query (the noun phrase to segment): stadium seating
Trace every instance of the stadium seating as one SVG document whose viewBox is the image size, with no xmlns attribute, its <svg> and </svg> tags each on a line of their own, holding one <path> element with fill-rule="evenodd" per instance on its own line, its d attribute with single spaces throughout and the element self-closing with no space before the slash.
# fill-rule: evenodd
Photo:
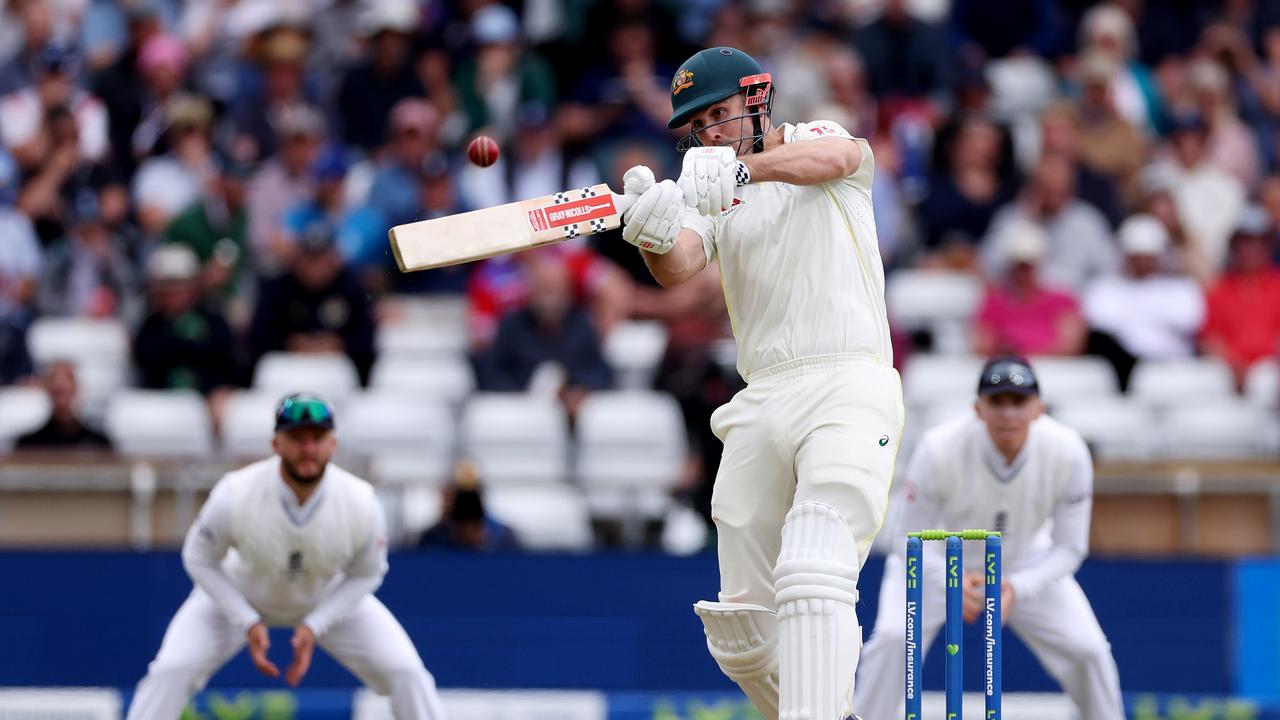
<svg viewBox="0 0 1280 720">
<path fill-rule="evenodd" d="M 220 436 L 222 452 L 235 458 L 254 459 L 263 457 L 271 453 L 271 440 L 273 433 L 275 407 L 279 401 L 279 396 L 263 392 L 238 390 L 231 393 L 224 408 Z"/>
<path fill-rule="evenodd" d="M 130 339 L 127 327 L 119 320 L 54 317 L 45 316 L 34 319 L 28 333 L 28 347 L 33 360 L 39 365 L 58 360 L 67 360 L 79 367 L 92 364 L 99 364 L 122 368 L 128 367 L 130 360 Z"/>
<path fill-rule="evenodd" d="M 448 319 L 430 319 L 415 321 L 383 324 L 379 326 L 375 339 L 375 345 L 380 357 L 401 357 L 424 358 L 435 356 L 456 356 L 466 351 L 467 338 L 465 325 Z"/>
<path fill-rule="evenodd" d="M 561 406 L 552 398 L 515 393 L 479 393 L 471 397 L 463 412 L 461 428 L 463 454 L 477 463 L 483 481 L 489 489 L 505 485 L 533 484 L 552 485 L 563 483 L 568 476 L 569 437 L 567 419 Z"/>
<path fill-rule="evenodd" d="M 1080 433 L 1093 451 L 1096 459 L 1109 460 L 1148 460 L 1156 453 L 1152 410 L 1143 403 L 1119 399 L 1093 399 L 1076 402 L 1063 402 L 1052 410 L 1052 416 Z"/>
<path fill-rule="evenodd" d="M 51 408 L 49 397 L 43 389 L 34 387 L 11 386 L 0 388 L 0 452 L 8 451 L 19 436 L 37 430 L 49 419 Z"/>
<path fill-rule="evenodd" d="M 1204 459 L 1246 459 L 1274 454 L 1280 429 L 1265 410 L 1242 400 L 1230 400 L 1172 407 L 1158 426 L 1160 439 L 1159 450 L 1164 457 L 1179 459 L 1193 458 Z"/>
<path fill-rule="evenodd" d="M 983 288 L 980 280 L 968 273 L 899 269 L 887 279 L 886 298 L 889 315 L 898 326 L 911 330 L 928 329 L 934 338 L 934 351 L 945 354 L 960 354 L 966 352 L 969 345 L 969 329 L 972 318 L 982 299 Z"/>
<path fill-rule="evenodd" d="M 655 374 L 667 347 L 668 334 L 664 324 L 654 321 L 630 321 L 621 324 L 612 330 L 603 342 L 603 350 L 606 361 L 614 369 L 617 388 L 626 390 L 647 389 L 652 387 Z"/>
<path fill-rule="evenodd" d="M 510 526 L 526 549 L 539 550 L 584 551 L 591 548 L 593 539 L 587 505 L 579 492 L 568 486 L 521 487 L 517 486 L 495 487 L 491 485 L 485 491 L 485 502 L 487 510 L 493 517 Z"/>
<path fill-rule="evenodd" d="M 1270 409 L 1274 411 L 1280 408 L 1280 359 L 1272 357 L 1255 363 L 1249 370 L 1245 378 L 1244 391 L 1249 401 L 1255 403 L 1258 407 Z"/>
<path fill-rule="evenodd" d="M 380 358 L 373 367 L 370 379 L 370 389 L 389 394 L 391 393 L 431 400 L 444 401 L 456 409 L 475 388 L 475 377 L 470 363 L 462 355 L 429 355 L 420 357 L 403 355 Z"/>
<path fill-rule="evenodd" d="M 1138 363 L 1131 377 L 1129 395 L 1159 412 L 1178 405 L 1199 404 L 1229 399 L 1235 396 L 1235 382 L 1230 369 L 1225 363 L 1214 358 L 1191 358 L 1180 360 L 1146 361 Z"/>
<path fill-rule="evenodd" d="M 1073 357 L 1034 357 L 1029 359 L 1036 372 L 1043 400 L 1051 407 L 1064 402 L 1076 402 L 1088 399 L 1107 399 L 1116 397 L 1119 391 L 1117 377 L 1111 364 L 1103 358 L 1095 356 L 1077 356 Z"/>
<path fill-rule="evenodd" d="M 117 451 L 128 456 L 181 457 L 202 458 L 211 455 L 213 448 L 211 421 L 203 397 L 192 391 L 161 391 L 125 390 L 113 396 L 108 406 L 105 421 L 105 429 Z"/>
<path fill-rule="evenodd" d="M 442 403 L 404 395 L 384 392 L 370 392 L 352 396 L 345 405 L 339 427 L 340 453 L 365 459 L 370 463 L 372 480 L 382 483 L 439 485 L 449 477 L 454 451 L 454 424 L 449 409 Z"/>
<path fill-rule="evenodd" d="M 910 410 L 946 403 L 953 405 L 972 400 L 976 392 L 977 382 L 983 363 L 982 359 L 974 356 L 958 355 L 917 354 L 909 359 L 903 373 L 904 396 Z"/>
<path fill-rule="evenodd" d="M 685 429 L 679 406 L 670 395 L 655 392 L 624 391 L 594 393 L 583 402 L 578 418 L 576 474 L 580 485 L 586 492 L 593 517 L 620 518 L 639 516 L 652 519 L 662 517 L 670 502 L 668 493 L 680 480 L 686 453 Z"/>
<path fill-rule="evenodd" d="M 331 402 L 338 404 L 359 388 L 359 377 L 354 364 L 346 355 L 334 353 L 330 354 L 273 352 L 265 354 L 260 360 L 253 375 L 253 388 L 278 398 L 293 392 L 306 392 L 318 394 Z"/>
</svg>

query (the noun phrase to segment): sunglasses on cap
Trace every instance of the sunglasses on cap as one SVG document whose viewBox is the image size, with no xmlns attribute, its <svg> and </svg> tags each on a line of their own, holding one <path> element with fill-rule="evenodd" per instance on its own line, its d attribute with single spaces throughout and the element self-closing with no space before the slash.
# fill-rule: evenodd
<svg viewBox="0 0 1280 720">
<path fill-rule="evenodd" d="M 318 397 L 301 395 L 290 395 L 282 400 L 277 410 L 275 427 L 276 431 L 305 427 L 328 429 L 334 429 L 334 413 L 328 403 Z"/>
</svg>

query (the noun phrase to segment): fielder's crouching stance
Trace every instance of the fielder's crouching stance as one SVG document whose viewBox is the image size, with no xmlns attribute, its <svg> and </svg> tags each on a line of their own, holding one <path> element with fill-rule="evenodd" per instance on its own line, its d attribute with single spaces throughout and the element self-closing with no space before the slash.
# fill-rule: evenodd
<svg viewBox="0 0 1280 720">
<path fill-rule="evenodd" d="M 1124 720 L 1118 672 L 1108 642 L 1074 573 L 1087 554 L 1094 472 L 1088 447 L 1077 432 L 1043 414 L 1035 371 L 1022 359 L 1004 358 L 987 362 L 979 380 L 975 415 L 958 418 L 927 431 L 907 466 L 903 513 L 891 556 L 886 561 L 874 631 L 867 644 L 856 697 L 859 710 L 869 720 L 900 718 L 905 689 L 905 609 L 906 587 L 903 556 L 906 532 L 934 528 L 957 529 L 979 527 L 1000 531 L 1003 561 L 1002 617 L 1070 696 L 1085 720 Z M 921 648 L 927 649 L 945 621 L 943 545 L 933 542 L 925 546 L 924 609 L 920 630 Z M 984 598 L 981 553 L 965 553 L 963 614 L 966 623 L 982 617 Z"/>
<path fill-rule="evenodd" d="M 718 536 L 721 582 L 718 602 L 698 602 L 711 655 L 768 720 L 840 720 L 848 715 L 862 637 L 855 609 L 857 577 L 884 516 L 903 418 L 900 380 L 892 365 L 883 276 L 870 199 L 874 162 L 869 145 L 830 121 L 773 127 L 769 112 L 774 86 L 753 58 L 733 48 L 710 48 L 690 57 L 673 77 L 671 129 L 690 125 L 681 178 L 652 185 L 625 215 L 624 239 L 640 247 L 653 276 L 664 286 L 679 284 L 717 260 L 738 348 L 738 368 L 748 386 L 712 416 L 712 429 L 725 445 L 711 505 Z"/>
<path fill-rule="evenodd" d="M 332 409 L 316 397 L 290 396 L 281 402 L 276 416 L 275 456 L 227 474 L 214 487 L 184 543 L 181 557 L 196 587 L 169 624 L 160 649 L 137 688 L 128 715 L 129 720 L 178 720 L 192 695 L 247 643 L 254 665 L 267 676 L 279 677 L 279 670 L 268 658 L 268 625 L 293 627 L 293 661 L 284 674 L 289 685 L 297 685 L 308 670 L 314 646 L 318 643 L 376 693 L 389 695 L 396 720 L 444 720 L 435 684 L 406 633 L 384 605 L 373 596 L 388 569 L 385 518 L 369 483 L 329 463 L 336 447 Z"/>
</svg>

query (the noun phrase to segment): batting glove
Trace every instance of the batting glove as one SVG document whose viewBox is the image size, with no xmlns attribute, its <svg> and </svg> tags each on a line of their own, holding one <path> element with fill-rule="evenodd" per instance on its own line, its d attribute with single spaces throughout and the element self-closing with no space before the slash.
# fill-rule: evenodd
<svg viewBox="0 0 1280 720">
<path fill-rule="evenodd" d="M 682 190 L 670 179 L 649 186 L 623 216 L 624 226 L 621 236 L 629 243 L 655 254 L 666 254 L 674 246 L 682 226 L 686 204 Z"/>
<path fill-rule="evenodd" d="M 705 216 L 715 216 L 728 209 L 733 201 L 735 187 L 750 182 L 750 175 L 745 164 L 739 161 L 733 149 L 729 147 L 699 147 L 688 150 L 684 156 L 682 172 L 678 181 L 688 203 Z"/>
</svg>

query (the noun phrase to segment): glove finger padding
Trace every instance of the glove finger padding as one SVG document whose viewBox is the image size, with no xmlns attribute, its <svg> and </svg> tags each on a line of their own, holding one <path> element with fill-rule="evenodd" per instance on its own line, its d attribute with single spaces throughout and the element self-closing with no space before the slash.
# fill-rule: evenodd
<svg viewBox="0 0 1280 720">
<path fill-rule="evenodd" d="M 629 212 L 622 234 L 625 241 L 643 249 L 659 254 L 667 253 L 674 245 L 680 229 L 685 206 L 683 192 L 673 181 L 665 180 L 643 193 Z"/>
</svg>

